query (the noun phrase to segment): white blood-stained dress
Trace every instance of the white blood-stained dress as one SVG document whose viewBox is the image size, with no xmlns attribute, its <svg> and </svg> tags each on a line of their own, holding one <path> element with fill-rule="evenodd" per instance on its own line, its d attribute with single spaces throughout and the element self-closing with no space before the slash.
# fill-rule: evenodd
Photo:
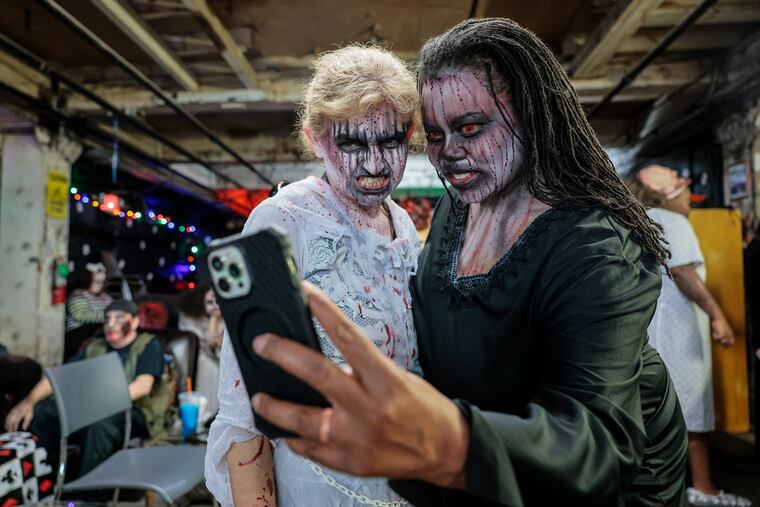
<svg viewBox="0 0 760 507">
<path fill-rule="evenodd" d="M 415 228 L 408 214 L 388 198 L 387 202 L 396 232 L 396 239 L 382 236 L 370 229 L 361 229 L 354 226 L 330 185 L 322 180 L 311 177 L 284 187 L 275 197 L 266 200 L 251 213 L 243 232 L 249 234 L 273 225 L 287 234 L 292 244 L 294 259 L 302 278 L 320 287 L 380 350 L 400 366 L 420 375 L 417 344 L 411 309 L 410 280 L 416 271 L 419 246 Z M 284 442 L 274 441 L 274 466 L 278 507 L 317 506 L 343 507 L 366 505 L 402 505 L 406 503 L 388 485 L 384 478 L 359 478 L 325 468 L 293 453 Z M 225 456 L 232 443 L 247 441 L 258 435 L 245 386 L 229 338 L 225 336 L 221 354 L 219 393 L 220 410 L 210 429 L 205 467 L 206 485 L 224 507 L 233 505 L 227 465 Z M 315 325 L 323 353 L 335 363 L 344 364 L 344 360 L 320 326 Z"/>
<path fill-rule="evenodd" d="M 660 354 L 672 379 L 689 432 L 708 432 L 714 430 L 714 415 L 710 327 L 708 315 L 685 296 L 670 277 L 663 273 L 661 294 L 658 299 L 655 313 L 648 329 L 650 343 Z M 656 222 L 663 226 L 664 236 L 672 255 L 668 262 L 669 268 L 691 264 L 704 282 L 706 274 L 704 259 L 694 230 L 685 216 L 665 209 L 653 208 L 646 212 Z"/>
</svg>

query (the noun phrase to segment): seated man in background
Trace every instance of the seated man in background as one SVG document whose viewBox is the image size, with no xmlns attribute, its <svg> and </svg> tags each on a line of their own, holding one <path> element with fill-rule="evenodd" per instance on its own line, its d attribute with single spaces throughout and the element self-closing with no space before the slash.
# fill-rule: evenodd
<svg viewBox="0 0 760 507">
<path fill-rule="evenodd" d="M 162 378 L 165 367 L 161 345 L 154 336 L 146 333 L 138 334 L 139 321 L 136 304 L 123 300 L 114 300 L 105 310 L 104 332 L 105 338 L 96 339 L 72 358 L 71 362 L 100 356 L 113 351 L 117 352 L 123 364 L 129 384 L 129 393 L 133 402 L 131 435 L 139 437 L 153 436 L 163 428 L 165 414 L 169 404 L 168 390 Z M 52 397 L 52 388 L 47 378 L 43 377 L 23 400 L 11 410 L 5 421 L 6 431 L 27 430 L 39 437 L 39 445 L 46 448 L 48 453 L 48 463 L 55 468 L 59 460 L 60 427 L 55 401 Z M 80 475 L 86 474 L 122 447 L 124 438 L 125 418 L 121 412 L 84 428 L 72 437 L 82 443 Z"/>
<path fill-rule="evenodd" d="M 15 405 L 21 400 L 26 397 L 39 380 L 41 376 L 41 368 L 39 364 L 32 359 L 10 353 L 3 344 L 0 344 L 0 421 L 4 421 L 7 414 L 7 409 Z"/>
</svg>

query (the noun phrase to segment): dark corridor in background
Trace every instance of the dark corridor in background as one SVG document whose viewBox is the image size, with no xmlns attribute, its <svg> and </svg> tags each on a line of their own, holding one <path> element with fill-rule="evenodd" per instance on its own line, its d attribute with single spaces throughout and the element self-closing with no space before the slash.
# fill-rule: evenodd
<svg viewBox="0 0 760 507">
<path fill-rule="evenodd" d="M 83 268 L 85 262 L 98 262 L 110 260 L 109 278 L 113 279 L 115 267 L 126 277 L 143 280 L 148 291 L 154 293 L 173 293 L 193 282 L 197 283 L 197 274 L 182 267 L 192 265 L 186 259 L 196 256 L 192 248 L 203 249 L 208 240 L 240 232 L 244 218 L 224 208 L 214 207 L 191 195 L 180 193 L 174 188 L 137 178 L 125 172 L 119 174 L 117 185 L 110 182 L 110 168 L 106 163 L 96 164 L 82 156 L 73 167 L 71 186 L 82 194 L 99 195 L 104 192 L 118 195 L 132 211 L 140 211 L 146 219 L 151 209 L 157 214 L 171 212 L 171 218 L 179 224 L 191 224 L 197 228 L 191 235 L 178 227 L 169 229 L 147 220 L 129 220 L 108 214 L 92 206 L 92 197 L 86 202 L 71 199 L 70 204 L 69 266 L 72 273 Z"/>
</svg>

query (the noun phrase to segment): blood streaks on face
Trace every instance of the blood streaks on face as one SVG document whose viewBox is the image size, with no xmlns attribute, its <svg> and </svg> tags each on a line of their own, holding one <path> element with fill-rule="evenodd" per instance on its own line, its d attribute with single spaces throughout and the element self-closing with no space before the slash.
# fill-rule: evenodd
<svg viewBox="0 0 760 507">
<path fill-rule="evenodd" d="M 482 202 L 507 187 L 522 162 L 522 145 L 519 138 L 517 121 L 507 93 L 494 93 L 483 72 L 463 69 L 443 70 L 440 75 L 426 82 L 423 87 L 424 122 L 428 135 L 428 157 L 440 174 L 456 187 L 462 200 L 467 203 Z"/>
<path fill-rule="evenodd" d="M 327 131 L 321 138 L 325 155 L 325 169 L 330 183 L 339 192 L 352 199 L 361 207 L 379 206 L 400 182 L 403 174 L 408 152 L 408 138 L 409 126 L 388 103 L 382 103 L 364 113 L 340 122 L 327 121 Z"/>
</svg>

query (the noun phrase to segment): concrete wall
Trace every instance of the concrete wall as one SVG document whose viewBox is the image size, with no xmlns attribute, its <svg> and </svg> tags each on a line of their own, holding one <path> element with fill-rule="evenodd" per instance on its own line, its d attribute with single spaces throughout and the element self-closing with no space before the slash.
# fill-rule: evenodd
<svg viewBox="0 0 760 507">
<path fill-rule="evenodd" d="M 13 352 L 35 358 L 45 366 L 61 363 L 63 347 L 65 305 L 52 303 L 52 272 L 55 259 L 67 263 L 68 235 L 68 209 L 66 205 L 63 219 L 49 216 L 46 204 L 48 200 L 47 190 L 50 173 L 54 172 L 64 175 L 67 182 L 70 178 L 71 164 L 81 151 L 80 145 L 62 133 L 53 133 L 37 128 L 2 133 L 2 179 L 0 187 L 0 341 Z"/>
</svg>

